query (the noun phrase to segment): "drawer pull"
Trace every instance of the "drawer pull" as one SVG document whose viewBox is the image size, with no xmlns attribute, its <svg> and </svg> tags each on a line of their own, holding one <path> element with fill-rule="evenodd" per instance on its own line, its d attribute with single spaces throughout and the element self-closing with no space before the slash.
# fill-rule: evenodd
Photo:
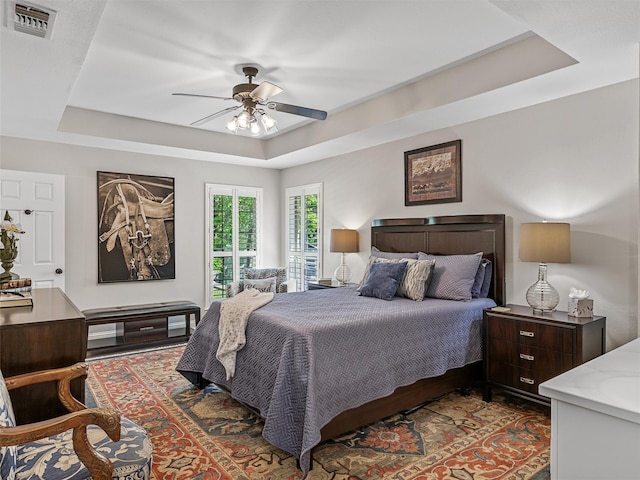
<svg viewBox="0 0 640 480">
<path fill-rule="evenodd" d="M 520 377 L 520 382 L 525 383 L 532 385 L 535 383 L 533 379 L 531 379 L 524 377 Z"/>
<path fill-rule="evenodd" d="M 146 327 L 142 327 L 138 330 L 141 331 L 145 331 L 152 330 L 155 328 L 152 326 L 144 326 Z"/>
<path fill-rule="evenodd" d="M 524 353 L 520 353 L 519 355 L 521 359 L 528 360 L 528 361 L 532 361 L 534 360 L 534 356 L 525 354 Z"/>
<path fill-rule="evenodd" d="M 533 338 L 534 336 L 534 332 L 527 331 L 521 330 L 520 331 L 520 335 L 523 336 L 529 337 Z"/>
</svg>

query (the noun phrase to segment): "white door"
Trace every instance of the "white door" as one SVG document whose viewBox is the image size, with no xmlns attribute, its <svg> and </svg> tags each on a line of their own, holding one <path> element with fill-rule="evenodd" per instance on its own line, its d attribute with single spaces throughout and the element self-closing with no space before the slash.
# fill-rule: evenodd
<svg viewBox="0 0 640 480">
<path fill-rule="evenodd" d="M 38 288 L 58 287 L 64 290 L 65 278 L 64 274 L 65 260 L 65 176 L 58 175 L 6 170 L 0 170 L 0 220 L 4 219 L 5 212 L 8 211 L 14 223 L 19 224 L 25 234 L 19 235 L 18 254 L 12 270 L 23 278 L 31 278 L 33 287 Z"/>
</svg>

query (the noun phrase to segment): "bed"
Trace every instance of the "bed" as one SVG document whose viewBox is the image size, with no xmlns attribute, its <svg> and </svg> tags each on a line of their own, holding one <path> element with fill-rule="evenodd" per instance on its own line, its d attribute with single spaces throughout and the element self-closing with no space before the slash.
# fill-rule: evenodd
<svg viewBox="0 0 640 480">
<path fill-rule="evenodd" d="M 276 295 L 272 301 L 252 313 L 246 327 L 246 344 L 237 354 L 235 376 L 227 381 L 224 368 L 216 359 L 220 302 L 213 302 L 191 337 L 176 368 L 191 382 L 201 387 L 211 382 L 230 392 L 233 397 L 256 412 L 265 420 L 263 436 L 268 442 L 296 456 L 305 477 L 310 469 L 312 448 L 323 441 L 437 397 L 460 387 L 472 385 L 481 379 L 481 329 L 483 309 L 504 303 L 504 215 L 467 215 L 406 219 L 373 220 L 371 230 L 371 245 L 384 253 L 425 252 L 434 255 L 470 255 L 479 252 L 489 261 L 492 274 L 487 298 L 459 301 L 431 298 L 419 302 L 396 296 L 390 301 L 360 296 L 356 288 L 336 288 Z"/>
</svg>

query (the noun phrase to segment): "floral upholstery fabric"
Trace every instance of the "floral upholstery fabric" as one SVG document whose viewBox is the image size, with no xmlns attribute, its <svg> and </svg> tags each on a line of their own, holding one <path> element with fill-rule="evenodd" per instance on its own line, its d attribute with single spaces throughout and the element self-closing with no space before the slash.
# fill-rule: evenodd
<svg viewBox="0 0 640 480">
<path fill-rule="evenodd" d="M 0 427 L 11 427 L 15 426 L 15 419 L 10 399 L 3 376 L 0 370 Z M 15 470 L 17 450 L 17 446 L 10 446 L 8 447 L 0 447 L 0 478 L 3 480 L 15 480 Z"/>
<path fill-rule="evenodd" d="M 72 443 L 72 430 L 68 430 L 60 434 L 19 446 L 18 450 L 15 480 L 39 479 L 56 480 L 91 480 L 91 475 L 75 454 Z M 150 478 L 152 455 L 152 447 L 145 431 L 141 427 L 125 418 L 121 418 L 121 439 L 117 442 L 112 442 L 101 428 L 96 426 L 91 426 L 87 428 L 89 440 L 96 449 L 113 463 L 114 467 L 113 480 L 145 480 Z"/>
<path fill-rule="evenodd" d="M 36 479 L 57 480 L 91 480 L 91 474 L 80 461 L 73 448 L 72 437 L 73 430 L 70 429 L 60 434 L 17 446 L 0 447 L 0 480 L 32 480 Z M 121 418 L 121 440 L 114 443 L 100 427 L 92 425 L 87 428 L 89 442 L 114 464 L 113 480 L 145 480 L 150 478 L 152 458 L 152 445 L 144 429 L 125 418 Z M 0 435 L 3 427 L 12 427 L 16 425 L 10 398 L 0 370 Z"/>
</svg>

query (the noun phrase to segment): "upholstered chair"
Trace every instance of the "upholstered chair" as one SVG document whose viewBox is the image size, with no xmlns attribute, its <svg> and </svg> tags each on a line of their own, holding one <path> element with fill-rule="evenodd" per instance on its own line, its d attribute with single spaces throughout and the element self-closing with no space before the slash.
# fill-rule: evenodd
<svg viewBox="0 0 640 480">
<path fill-rule="evenodd" d="M 275 293 L 286 293 L 288 290 L 286 268 L 263 268 L 259 269 L 251 268 L 244 269 L 244 280 L 233 282 L 226 285 L 226 297 L 232 297 L 247 288 L 256 288 L 262 291 L 272 291 Z M 275 279 L 275 287 L 272 281 L 268 281 L 268 279 Z"/>
<path fill-rule="evenodd" d="M 146 432 L 139 426 L 123 417 L 113 409 L 87 408 L 72 396 L 70 390 L 70 380 L 88 375 L 87 363 L 78 363 L 69 367 L 24 374 L 4 379 L 0 370 L 0 476 L 1 480 L 44 479 L 73 480 L 105 480 L 146 479 L 150 478 L 152 458 L 152 447 Z M 13 389 L 48 381 L 57 381 L 60 402 L 71 412 L 61 416 L 35 423 L 17 426 L 8 392 Z"/>
</svg>

